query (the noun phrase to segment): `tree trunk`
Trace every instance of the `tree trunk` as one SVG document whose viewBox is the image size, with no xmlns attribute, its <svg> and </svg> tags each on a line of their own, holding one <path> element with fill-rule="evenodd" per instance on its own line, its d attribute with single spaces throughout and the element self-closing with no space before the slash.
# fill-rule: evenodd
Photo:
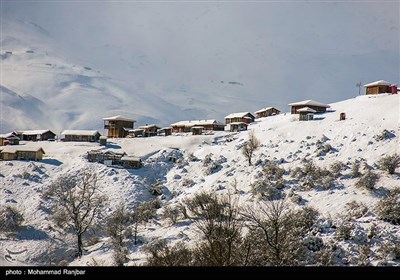
<svg viewBox="0 0 400 280">
<path fill-rule="evenodd" d="M 83 246 L 82 237 L 82 233 L 78 233 L 77 235 L 78 243 L 78 257 L 81 257 L 83 253 Z"/>
</svg>

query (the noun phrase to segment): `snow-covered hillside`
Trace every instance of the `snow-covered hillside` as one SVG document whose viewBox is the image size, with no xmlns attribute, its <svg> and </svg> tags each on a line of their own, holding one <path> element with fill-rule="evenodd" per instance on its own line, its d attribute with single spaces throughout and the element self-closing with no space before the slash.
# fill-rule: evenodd
<svg viewBox="0 0 400 280">
<path fill-rule="evenodd" d="M 157 217 L 140 226 L 139 235 L 141 242 L 137 245 L 129 243 L 127 265 L 136 265 L 145 263 L 144 245 L 163 238 L 172 243 L 179 241 L 192 245 L 199 241 L 200 234 L 192 221 L 183 219 L 174 225 L 161 216 L 167 205 L 172 207 L 202 191 L 218 194 L 234 193 L 241 206 L 260 200 L 252 192 L 252 186 L 260 179 L 262 168 L 270 161 L 285 169 L 283 188 L 278 191 L 281 198 L 286 200 L 293 210 L 312 205 L 321 215 L 318 223 L 320 230 L 314 234 L 325 243 L 334 242 L 344 250 L 338 256 L 340 265 L 357 265 L 358 247 L 368 244 L 371 250 L 368 261 L 373 265 L 383 264 L 400 265 L 400 260 L 394 253 L 382 254 L 383 243 L 400 244 L 400 227 L 378 219 L 375 206 L 389 191 L 400 187 L 399 168 L 392 176 L 377 167 L 377 161 L 385 155 L 400 154 L 400 95 L 382 95 L 362 96 L 331 104 L 331 111 L 315 116 L 314 121 L 302 122 L 297 120 L 298 116 L 287 113 L 261 119 L 250 125 L 248 131 L 238 133 L 224 132 L 195 136 L 183 134 L 164 137 L 109 139 L 109 145 L 105 149 L 96 143 L 22 142 L 22 145 L 42 146 L 46 153 L 43 160 L 38 162 L 20 161 L 0 161 L 0 206 L 15 206 L 23 213 L 25 220 L 21 228 L 13 234 L 1 233 L 0 265 L 26 264 L 33 265 L 58 264 L 63 261 L 71 265 L 113 265 L 112 252 L 109 239 L 98 227 L 85 236 L 85 252 L 81 259 L 73 258 L 75 240 L 73 235 L 63 231 L 52 223 L 46 201 L 41 197 L 48 186 L 63 174 L 74 174 L 83 168 L 89 168 L 98 175 L 101 192 L 109 197 L 108 214 L 119 205 L 124 204 L 131 210 L 137 203 L 160 198 L 161 208 L 157 210 Z M 307 160 L 322 168 L 329 168 L 335 162 L 343 162 L 342 174 L 330 185 L 308 188 L 300 178 L 293 175 L 294 169 L 303 167 Z M 142 157 L 144 164 L 143 168 L 130 170 L 108 167 L 99 163 L 90 163 L 85 159 L 86 152 L 95 149 L 102 149 L 125 152 L 129 155 Z M 368 168 L 381 176 L 373 191 L 356 187 L 357 178 L 350 178 L 350 169 L 356 160 L 362 162 L 360 172 L 364 174 Z M 348 239 L 338 239 L 338 228 L 345 223 L 344 216 L 352 213 L 349 207 L 354 200 L 368 209 L 352 218 Z M 261 146 L 255 153 L 252 166 L 248 165 L 247 159 L 242 155 L 241 148 L 248 139 L 250 131 L 260 140 Z M 161 182 L 162 196 L 156 196 L 150 193 L 151 187 Z M 376 234 L 367 241 L 361 241 L 370 231 L 372 226 L 376 227 Z M 13 256 L 13 260 L 3 260 L 8 250 L 21 253 Z M 347 120 L 339 121 L 339 115 L 344 111 Z M 380 137 L 386 129 L 386 137 Z"/>
</svg>

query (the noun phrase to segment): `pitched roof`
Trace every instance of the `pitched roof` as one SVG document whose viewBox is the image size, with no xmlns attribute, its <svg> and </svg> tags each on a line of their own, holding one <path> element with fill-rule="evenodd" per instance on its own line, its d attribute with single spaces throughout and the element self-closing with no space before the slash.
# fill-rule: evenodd
<svg viewBox="0 0 400 280">
<path fill-rule="evenodd" d="M 0 133 L 0 138 L 7 139 L 20 139 L 20 138 L 16 136 L 13 132 L 9 132 L 11 133 L 1 134 Z"/>
<path fill-rule="evenodd" d="M 123 161 L 131 161 L 140 162 L 141 160 L 142 159 L 138 157 L 128 156 L 124 156 L 120 159 Z"/>
<path fill-rule="evenodd" d="M 368 84 L 365 84 L 364 87 L 368 87 L 380 85 L 390 86 L 392 84 L 388 82 L 383 80 L 379 80 Z"/>
<path fill-rule="evenodd" d="M 303 112 L 316 113 L 317 111 L 311 108 L 307 107 L 303 107 L 303 108 L 297 110 L 297 112 Z"/>
<path fill-rule="evenodd" d="M 162 128 L 154 124 L 150 124 L 148 125 L 140 126 L 137 128 L 142 129 L 146 129 L 154 127 L 157 129 Z"/>
<path fill-rule="evenodd" d="M 37 135 L 46 134 L 44 133 L 50 132 L 54 134 L 56 134 L 49 130 L 26 130 L 24 131 L 18 131 L 18 133 L 25 135 Z"/>
<path fill-rule="evenodd" d="M 65 131 L 61 132 L 61 135 L 74 135 L 91 136 L 95 136 L 97 134 L 101 134 L 96 130 L 63 130 Z"/>
<path fill-rule="evenodd" d="M 41 150 L 43 154 L 45 153 L 42 147 L 31 146 L 19 145 L 15 145 L 11 146 L 4 146 L 1 150 L 2 153 L 15 153 L 19 151 L 32 152 L 37 152 Z"/>
<path fill-rule="evenodd" d="M 267 108 L 263 108 L 255 112 L 255 113 L 259 113 L 264 112 L 268 110 L 275 108 L 273 107 L 265 107 Z M 278 108 L 277 110 L 279 111 Z"/>
<path fill-rule="evenodd" d="M 215 124 L 218 125 L 224 125 L 224 124 L 219 122 L 214 119 L 209 119 L 211 120 L 197 120 L 181 121 L 171 124 L 171 126 L 181 126 L 190 127 L 194 126 L 211 125 Z"/>
<path fill-rule="evenodd" d="M 225 117 L 225 119 L 234 118 L 242 118 L 246 116 L 248 114 L 249 114 L 254 117 L 250 112 L 240 112 L 238 113 L 232 113 Z"/>
<path fill-rule="evenodd" d="M 301 101 L 288 104 L 290 106 L 299 106 L 303 105 L 312 106 L 323 107 L 330 108 L 330 105 L 325 104 L 312 100 L 303 100 L 305 101 Z"/>
<path fill-rule="evenodd" d="M 103 118 L 103 120 L 109 120 L 107 121 L 114 120 L 127 121 L 132 122 L 136 122 L 136 120 L 123 117 L 119 115 L 117 115 L 115 116 Z"/>
</svg>

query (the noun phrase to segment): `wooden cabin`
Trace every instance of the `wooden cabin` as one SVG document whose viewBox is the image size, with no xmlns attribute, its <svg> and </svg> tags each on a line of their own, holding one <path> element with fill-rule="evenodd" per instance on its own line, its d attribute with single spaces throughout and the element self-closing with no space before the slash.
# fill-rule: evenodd
<svg viewBox="0 0 400 280">
<path fill-rule="evenodd" d="M 182 121 L 172 124 L 171 123 L 172 131 L 177 133 L 184 132 L 191 132 L 192 127 L 202 127 L 204 131 L 223 131 L 225 126 L 223 123 L 219 122 L 214 119 L 210 119 L 212 120 L 196 120 Z"/>
<path fill-rule="evenodd" d="M 162 136 L 160 135 L 167 136 L 172 135 L 172 127 L 164 127 L 157 130 L 157 135 Z"/>
<path fill-rule="evenodd" d="M 389 83 L 389 82 L 383 80 L 379 80 L 368 84 L 363 85 L 366 89 L 366 95 L 376 94 L 387 93 L 397 94 L 397 85 Z"/>
<path fill-rule="evenodd" d="M 121 160 L 123 163 L 122 165 L 124 168 L 131 169 L 131 168 L 136 169 L 140 168 L 142 165 L 142 160 L 140 158 L 136 157 L 129 156 L 125 156 L 121 158 Z"/>
<path fill-rule="evenodd" d="M 267 117 L 275 115 L 278 115 L 280 112 L 281 111 L 273 107 L 268 107 L 259 110 L 255 112 L 256 116 L 256 118 L 260 118 Z"/>
<path fill-rule="evenodd" d="M 233 122 L 228 125 L 228 127 L 230 132 L 238 132 L 242 131 L 247 130 L 247 128 L 248 124 L 244 122 Z"/>
<path fill-rule="evenodd" d="M 144 134 L 145 130 L 140 128 L 136 128 L 138 129 L 130 129 L 128 132 L 128 136 L 126 137 L 144 137 Z"/>
<path fill-rule="evenodd" d="M 65 130 L 61 133 L 62 137 L 62 141 L 86 142 L 97 142 L 99 139 L 101 135 L 100 134 L 97 130 Z"/>
<path fill-rule="evenodd" d="M 302 108 L 297 110 L 297 112 L 299 115 L 299 120 L 302 121 L 307 121 L 312 120 L 314 119 L 314 115 L 316 112 L 317 111 L 309 107 L 304 107 Z"/>
<path fill-rule="evenodd" d="M 157 131 L 162 127 L 160 127 L 154 124 L 149 124 L 151 125 L 146 124 L 145 126 L 140 126 L 137 128 L 142 129 L 143 129 L 143 136 L 146 137 L 156 136 L 157 135 Z"/>
<path fill-rule="evenodd" d="M 132 130 L 134 127 L 135 120 L 127 118 L 117 115 L 118 116 L 106 117 L 108 118 L 103 118 L 104 122 L 104 129 L 108 129 L 108 137 L 111 138 L 122 138 L 126 137 L 129 133 L 129 130 Z"/>
<path fill-rule="evenodd" d="M 4 134 L 0 134 L 0 146 L 13 145 L 19 145 L 20 138 L 17 136 L 16 132 L 12 132 L 10 133 Z"/>
<path fill-rule="evenodd" d="M 27 130 L 23 131 L 19 131 L 18 130 L 17 135 L 21 140 L 26 141 L 43 141 L 51 139 L 55 139 L 56 135 L 55 133 L 50 130 Z"/>
<path fill-rule="evenodd" d="M 87 158 L 89 162 L 96 162 L 105 164 L 110 165 L 122 165 L 122 163 L 121 158 L 125 156 L 127 154 L 124 152 L 116 152 L 108 150 L 104 151 L 105 150 L 93 150 L 87 152 Z"/>
<path fill-rule="evenodd" d="M 225 117 L 225 120 L 226 124 L 242 122 L 248 124 L 254 122 L 255 118 L 251 113 L 247 112 L 241 112 L 239 113 L 232 113 Z"/>
<path fill-rule="evenodd" d="M 1 148 L 1 153 L 0 151 L 1 159 L 4 160 L 29 160 L 38 161 L 43 159 L 43 154 L 46 154 L 45 153 L 42 147 L 33 147 L 22 145 L 24 146 L 17 145 L 19 146 L 6 146 Z"/>
<path fill-rule="evenodd" d="M 316 111 L 318 113 L 322 113 L 326 112 L 327 108 L 330 108 L 330 106 L 326 104 L 321 103 L 313 100 L 304 100 L 306 101 L 302 101 L 288 104 L 290 107 L 291 105 L 291 114 L 296 114 L 300 113 L 298 111 L 299 109 L 307 107 L 312 109 Z"/>
</svg>

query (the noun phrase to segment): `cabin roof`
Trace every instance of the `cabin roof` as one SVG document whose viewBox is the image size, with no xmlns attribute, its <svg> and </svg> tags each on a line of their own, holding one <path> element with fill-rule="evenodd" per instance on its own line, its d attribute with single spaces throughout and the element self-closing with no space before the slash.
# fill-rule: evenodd
<svg viewBox="0 0 400 280">
<path fill-rule="evenodd" d="M 297 112 L 305 112 L 312 113 L 316 113 L 317 111 L 309 107 L 304 107 L 302 108 L 297 110 Z"/>
<path fill-rule="evenodd" d="M 301 101 L 288 104 L 290 106 L 299 106 L 303 105 L 314 106 L 321 107 L 330 108 L 330 105 L 329 105 L 312 100 L 303 100 L 305 101 Z"/>
<path fill-rule="evenodd" d="M 279 111 L 279 110 L 274 107 L 267 107 L 262 109 L 261 109 L 255 112 L 255 113 L 259 113 L 267 111 L 271 109 L 275 109 Z"/>
<path fill-rule="evenodd" d="M 64 130 L 64 131 L 60 133 L 63 135 L 74 135 L 91 136 L 95 136 L 97 134 L 101 134 L 96 130 Z"/>
<path fill-rule="evenodd" d="M 380 85 L 390 86 L 392 84 L 388 82 L 383 80 L 380 80 L 370 83 L 364 85 L 364 87 L 370 87 Z"/>
<path fill-rule="evenodd" d="M 24 131 L 18 131 L 19 134 L 28 135 L 39 135 L 44 134 L 48 132 L 50 132 L 54 134 L 56 134 L 49 130 L 26 130 Z"/>
<path fill-rule="evenodd" d="M 46 154 L 45 153 L 42 147 L 28 146 L 22 145 L 18 146 L 20 145 L 16 146 L 6 146 L 2 147 L 1 152 L 4 153 L 15 153 L 19 151 L 31 152 L 35 152 L 42 151 L 43 154 Z"/>
<path fill-rule="evenodd" d="M 124 156 L 120 159 L 123 161 L 128 161 L 139 162 L 142 160 L 138 157 L 128 156 Z"/>
<path fill-rule="evenodd" d="M 131 122 L 136 122 L 136 120 L 123 117 L 119 115 L 115 115 L 117 116 L 113 116 L 104 118 L 102 119 L 106 121 L 109 120 L 107 121 L 114 120 L 126 121 Z"/>
<path fill-rule="evenodd" d="M 234 118 L 242 118 L 246 116 L 248 114 L 249 114 L 254 117 L 250 112 L 239 112 L 237 113 L 232 113 L 226 116 L 225 119 Z"/>
<path fill-rule="evenodd" d="M 181 126 L 190 127 L 194 126 L 211 125 L 215 124 L 218 125 L 224 125 L 224 124 L 219 122 L 214 119 L 206 120 L 197 120 L 181 121 L 171 124 L 171 126 Z"/>
</svg>

